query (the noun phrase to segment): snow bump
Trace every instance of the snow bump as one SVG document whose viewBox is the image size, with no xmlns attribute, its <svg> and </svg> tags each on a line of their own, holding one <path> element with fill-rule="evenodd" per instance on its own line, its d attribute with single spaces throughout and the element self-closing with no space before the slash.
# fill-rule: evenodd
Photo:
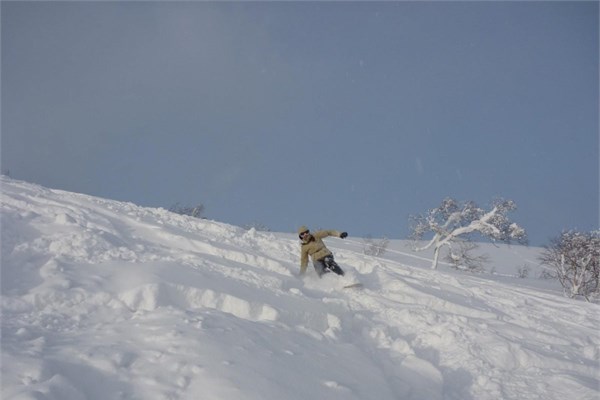
<svg viewBox="0 0 600 400">
<path fill-rule="evenodd" d="M 181 309 L 213 309 L 231 314 L 242 319 L 254 321 L 276 321 L 279 314 L 275 308 L 267 304 L 256 302 L 251 302 L 229 294 L 216 292 L 209 289 L 199 289 L 180 285 L 164 284 L 147 284 L 121 293 L 118 297 L 131 311 L 151 311 L 161 307 L 173 307 Z"/>
</svg>

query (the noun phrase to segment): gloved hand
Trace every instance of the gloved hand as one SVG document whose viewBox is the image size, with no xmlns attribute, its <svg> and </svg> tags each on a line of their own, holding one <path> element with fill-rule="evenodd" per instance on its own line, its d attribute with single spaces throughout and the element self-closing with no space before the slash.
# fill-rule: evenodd
<svg viewBox="0 0 600 400">
<path fill-rule="evenodd" d="M 347 232 L 343 232 L 340 234 L 340 238 L 344 239 L 345 238 L 349 235 L 348 234 Z"/>
</svg>

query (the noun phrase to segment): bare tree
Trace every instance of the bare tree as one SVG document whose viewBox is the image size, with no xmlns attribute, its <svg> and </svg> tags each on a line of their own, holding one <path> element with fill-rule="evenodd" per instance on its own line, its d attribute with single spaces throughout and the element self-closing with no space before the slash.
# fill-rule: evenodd
<svg viewBox="0 0 600 400">
<path fill-rule="evenodd" d="M 425 214 L 410 217 L 413 221 L 411 238 L 417 242 L 421 241 L 429 232 L 433 233 L 432 239 L 424 246 L 414 246 L 414 251 L 422 251 L 432 248 L 434 249 L 434 257 L 431 268 L 436 270 L 441 248 L 446 246 L 451 257 L 459 259 L 465 256 L 461 257 L 458 244 L 465 241 L 470 241 L 473 234 L 478 233 L 494 241 L 509 243 L 514 240 L 524 244 L 527 243 L 526 233 L 524 229 L 507 218 L 507 213 L 516 209 L 515 203 L 510 200 L 496 200 L 493 204 L 491 210 L 487 211 L 479 207 L 472 201 L 460 203 L 451 198 L 446 198 L 439 207 L 431 209 Z"/>
<path fill-rule="evenodd" d="M 588 301 L 593 297 L 600 295 L 600 231 L 582 232 L 572 230 L 563 232 L 559 237 L 553 239 L 540 256 L 541 262 L 553 268 L 549 275 L 559 280 L 567 296 L 571 297 L 582 296 Z"/>
</svg>

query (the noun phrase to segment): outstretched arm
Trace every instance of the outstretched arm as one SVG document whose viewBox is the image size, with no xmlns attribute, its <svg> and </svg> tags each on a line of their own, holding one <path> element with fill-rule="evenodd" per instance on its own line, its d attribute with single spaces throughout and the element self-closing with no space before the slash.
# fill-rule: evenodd
<svg viewBox="0 0 600 400">
<path fill-rule="evenodd" d="M 315 232 L 313 234 L 314 237 L 320 239 L 331 236 L 343 238 L 347 237 L 347 233 L 346 232 L 342 232 L 335 230 L 323 230 Z"/>
</svg>

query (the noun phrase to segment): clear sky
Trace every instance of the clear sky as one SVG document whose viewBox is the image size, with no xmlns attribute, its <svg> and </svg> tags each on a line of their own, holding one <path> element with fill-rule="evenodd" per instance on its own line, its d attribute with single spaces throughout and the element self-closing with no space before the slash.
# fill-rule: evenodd
<svg viewBox="0 0 600 400">
<path fill-rule="evenodd" d="M 359 2 L 234 2 L 230 3 L 168 2 L 1 2 L 1 169 L 13 177 L 52 187 L 151 206 L 205 204 L 205 217 L 238 225 L 259 223 L 277 231 L 295 231 L 298 225 L 346 230 L 355 236 L 405 238 L 409 231 L 408 217 L 436 206 L 447 196 L 488 205 L 496 196 L 511 199 L 519 206 L 511 218 L 527 229 L 532 245 L 544 244 L 565 229 L 594 230 L 599 221 L 599 59 L 598 2 Z"/>
</svg>

